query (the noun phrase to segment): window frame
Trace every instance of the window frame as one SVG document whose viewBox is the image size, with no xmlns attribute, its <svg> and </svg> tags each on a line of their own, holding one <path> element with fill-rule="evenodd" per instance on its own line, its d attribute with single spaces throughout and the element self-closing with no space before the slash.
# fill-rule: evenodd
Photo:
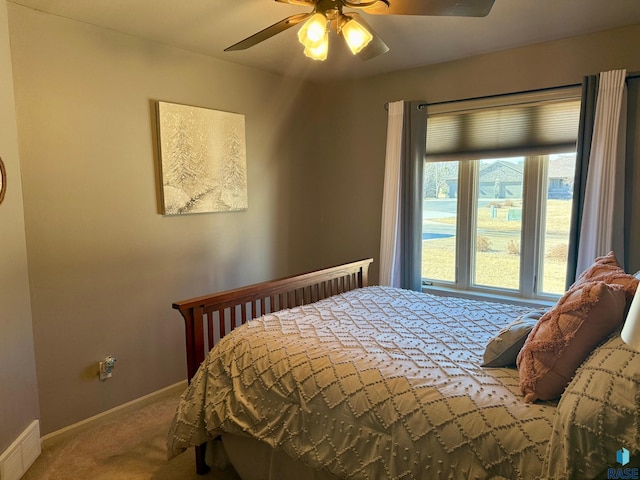
<svg viewBox="0 0 640 480">
<path fill-rule="evenodd" d="M 537 302 L 550 305 L 562 295 L 540 292 L 544 275 L 544 265 L 546 210 L 546 202 L 548 194 L 548 157 L 553 154 L 570 153 L 576 150 L 558 148 L 550 150 L 529 151 L 519 155 L 515 151 L 499 155 L 491 151 L 480 155 L 464 156 L 458 160 L 458 184 L 456 236 L 455 282 L 441 281 L 422 277 L 423 291 L 436 290 L 466 296 L 475 296 L 510 299 L 516 302 Z M 486 159 L 517 157 L 525 157 L 523 177 L 523 207 L 520 236 L 520 256 L 519 289 L 515 290 L 474 284 L 476 224 L 475 203 L 477 199 L 479 160 Z M 544 99 L 569 99 L 580 101 L 581 91 L 578 85 L 540 91 L 432 105 L 427 106 L 428 115 L 447 114 L 510 104 L 511 99 L 517 104 Z M 423 161 L 428 161 L 428 153 Z M 538 222 L 542 217 L 545 222 Z"/>
</svg>

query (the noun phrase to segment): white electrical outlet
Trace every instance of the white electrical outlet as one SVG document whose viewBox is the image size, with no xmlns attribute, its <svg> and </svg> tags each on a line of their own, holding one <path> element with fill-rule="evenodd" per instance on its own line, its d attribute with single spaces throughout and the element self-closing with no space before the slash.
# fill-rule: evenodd
<svg viewBox="0 0 640 480">
<path fill-rule="evenodd" d="M 112 372 L 115 365 L 116 359 L 112 356 L 107 356 L 104 360 L 99 362 L 99 377 L 101 381 L 107 380 L 112 377 Z"/>
<path fill-rule="evenodd" d="M 99 365 L 99 374 L 100 380 L 104 381 L 105 380 L 112 377 L 112 372 L 107 373 L 105 369 L 104 362 L 100 360 Z"/>
</svg>

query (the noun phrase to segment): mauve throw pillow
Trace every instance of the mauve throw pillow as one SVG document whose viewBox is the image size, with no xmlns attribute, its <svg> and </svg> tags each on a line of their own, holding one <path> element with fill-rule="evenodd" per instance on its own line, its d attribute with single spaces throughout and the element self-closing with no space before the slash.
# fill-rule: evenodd
<svg viewBox="0 0 640 480">
<path fill-rule="evenodd" d="M 575 286 L 564 295 L 552 309 L 542 316 L 528 337 L 517 358 L 521 390 L 526 402 L 532 402 L 538 399 L 545 400 L 552 400 L 560 397 L 577 369 L 595 347 L 612 333 L 623 321 L 626 304 L 624 287 L 597 281 L 582 283 Z"/>
<path fill-rule="evenodd" d="M 587 282 L 600 281 L 610 284 L 614 284 L 621 285 L 625 290 L 627 301 L 627 308 L 632 300 L 639 282 L 638 278 L 633 275 L 627 274 L 618 262 L 614 252 L 612 251 L 605 256 L 599 257 L 595 259 L 593 264 L 580 275 L 570 289 Z"/>
</svg>

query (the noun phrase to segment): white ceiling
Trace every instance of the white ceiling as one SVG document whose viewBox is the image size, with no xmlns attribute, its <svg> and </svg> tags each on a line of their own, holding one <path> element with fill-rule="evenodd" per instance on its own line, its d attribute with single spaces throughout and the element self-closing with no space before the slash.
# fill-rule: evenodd
<svg viewBox="0 0 640 480">
<path fill-rule="evenodd" d="M 631 24 L 640 24 L 640 0 L 497 0 L 488 16 L 480 18 L 454 17 L 382 16 L 364 14 L 368 22 L 390 48 L 390 52 L 365 62 L 351 55 L 340 38 L 335 35 L 330 36 L 329 60 L 318 63 L 305 57 L 296 37 L 297 26 L 245 51 L 223 52 L 225 48 L 290 15 L 308 11 L 306 7 L 294 6 L 266 0 L 10 0 L 14 3 L 57 15 L 104 27 L 228 61 L 278 73 L 317 79 L 332 79 L 367 76 L 462 58 L 478 54 L 578 35 Z"/>
</svg>

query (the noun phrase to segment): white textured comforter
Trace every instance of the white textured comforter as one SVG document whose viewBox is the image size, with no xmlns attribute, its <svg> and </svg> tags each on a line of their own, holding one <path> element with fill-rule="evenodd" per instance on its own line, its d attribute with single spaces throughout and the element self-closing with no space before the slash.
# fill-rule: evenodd
<svg viewBox="0 0 640 480">
<path fill-rule="evenodd" d="M 251 436 L 279 448 L 310 466 L 347 478 L 384 479 L 488 478 L 527 479 L 539 477 L 552 430 L 553 404 L 525 404 L 519 392 L 517 370 L 480 368 L 486 342 L 502 327 L 529 309 L 501 304 L 435 296 L 387 287 L 369 287 L 253 320 L 224 337 L 203 363 L 183 397 L 167 437 L 170 457 L 225 432 Z"/>
</svg>

